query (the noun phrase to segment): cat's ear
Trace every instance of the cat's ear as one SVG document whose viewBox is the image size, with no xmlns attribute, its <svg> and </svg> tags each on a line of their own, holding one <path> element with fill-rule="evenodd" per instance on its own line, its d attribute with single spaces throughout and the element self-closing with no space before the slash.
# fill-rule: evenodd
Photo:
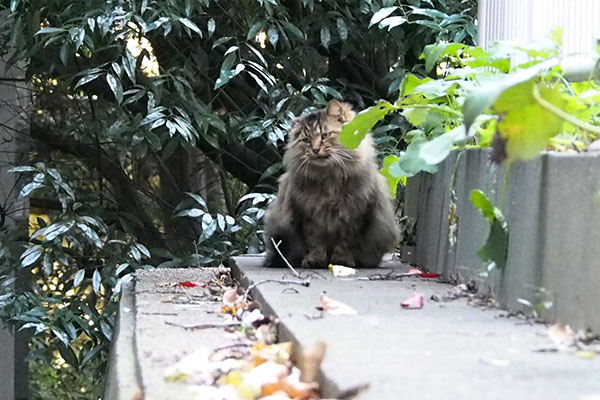
<svg viewBox="0 0 600 400">
<path fill-rule="evenodd" d="M 328 104 L 326 108 L 325 112 L 328 117 L 333 118 L 337 120 L 341 123 L 350 121 L 354 118 L 355 114 L 352 110 L 352 106 L 347 103 L 343 103 L 336 100 L 331 100 Z"/>
<path fill-rule="evenodd" d="M 335 100 L 331 100 L 328 104 L 326 109 L 326 113 L 328 116 L 335 117 L 342 117 L 343 119 L 344 113 L 344 106 L 339 101 Z"/>
<path fill-rule="evenodd" d="M 290 140 L 293 140 L 296 136 L 301 127 L 300 117 L 293 119 L 290 124 L 290 128 L 289 133 L 288 135 Z"/>
</svg>

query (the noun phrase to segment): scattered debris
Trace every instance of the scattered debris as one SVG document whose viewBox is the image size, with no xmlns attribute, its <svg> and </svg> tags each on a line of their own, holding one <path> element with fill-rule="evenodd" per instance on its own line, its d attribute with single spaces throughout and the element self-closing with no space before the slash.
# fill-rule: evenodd
<svg viewBox="0 0 600 400">
<path fill-rule="evenodd" d="M 316 381 L 325 353 L 325 342 L 317 342 L 314 346 L 303 351 L 294 351 L 291 342 L 276 343 L 276 319 L 263 313 L 259 304 L 251 300 L 251 289 L 261 284 L 271 282 L 287 285 L 310 286 L 310 277 L 302 280 L 296 279 L 267 280 L 254 283 L 245 291 L 240 289 L 233 281 L 222 274 L 216 274 L 205 286 L 182 282 L 176 285 L 186 293 L 176 295 L 192 300 L 192 293 L 199 289 L 206 295 L 218 297 L 220 304 L 220 314 L 225 318 L 221 321 L 187 326 L 165 320 L 166 324 L 189 330 L 217 328 L 224 328 L 227 336 L 231 336 L 234 340 L 212 349 L 202 347 L 185 356 L 166 370 L 165 380 L 172 382 L 182 382 L 190 385 L 197 398 L 243 400 L 312 400 L 320 399 L 319 387 Z M 320 299 L 322 309 L 332 314 L 356 314 L 356 310 L 323 294 Z M 352 389 L 356 395 L 368 385 L 361 385 Z M 336 400 L 347 399 L 351 397 L 342 392 Z"/>
<path fill-rule="evenodd" d="M 179 285 L 183 287 L 201 287 L 203 288 L 207 286 L 207 284 L 206 283 L 190 281 L 182 281 L 184 282 L 179 282 Z"/>
<path fill-rule="evenodd" d="M 333 275 L 333 276 L 338 277 L 345 277 L 349 276 L 356 275 L 356 269 L 348 267 L 341 265 L 337 265 L 329 264 L 329 269 Z"/>
<path fill-rule="evenodd" d="M 411 309 L 418 309 L 422 308 L 424 304 L 424 300 L 423 295 L 422 295 L 418 293 L 413 293 L 412 296 L 402 302 L 401 303 L 402 308 Z"/>
<path fill-rule="evenodd" d="M 325 311 L 333 315 L 356 315 L 358 312 L 351 307 L 341 302 L 335 300 L 329 297 L 324 294 L 321 294 L 320 299 L 320 306 L 317 307 L 317 309 Z"/>
<path fill-rule="evenodd" d="M 558 323 L 554 323 L 547 331 L 548 336 L 557 347 L 560 350 L 566 350 L 570 348 L 579 348 L 579 339 L 577 333 L 572 330 L 570 326 Z"/>
<path fill-rule="evenodd" d="M 497 359 L 481 358 L 480 361 L 484 364 L 485 364 L 498 367 L 506 367 L 510 365 L 511 364 L 509 360 L 501 359 Z"/>
</svg>

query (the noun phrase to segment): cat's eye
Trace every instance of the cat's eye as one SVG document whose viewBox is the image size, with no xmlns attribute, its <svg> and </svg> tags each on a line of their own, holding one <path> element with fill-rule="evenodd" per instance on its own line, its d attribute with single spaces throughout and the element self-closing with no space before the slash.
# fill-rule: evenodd
<svg viewBox="0 0 600 400">
<path fill-rule="evenodd" d="M 310 139 L 306 137 L 303 137 L 301 140 L 301 142 L 305 143 L 309 143 L 310 141 Z"/>
<path fill-rule="evenodd" d="M 330 136 L 330 133 L 326 132 L 324 133 L 322 133 L 321 138 L 321 140 L 324 140 Z"/>
</svg>

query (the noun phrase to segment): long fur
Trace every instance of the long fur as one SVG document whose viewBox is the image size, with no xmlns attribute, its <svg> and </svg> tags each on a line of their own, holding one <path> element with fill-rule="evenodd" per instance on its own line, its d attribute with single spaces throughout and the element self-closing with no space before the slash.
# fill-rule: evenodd
<svg viewBox="0 0 600 400">
<path fill-rule="evenodd" d="M 278 196 L 266 213 L 264 237 L 267 251 L 265 265 L 269 267 L 286 267 L 272 243 L 272 237 L 287 260 L 295 267 L 314 268 L 325 267 L 330 263 L 358 267 L 374 267 L 379 264 L 384 253 L 393 249 L 399 237 L 399 231 L 384 178 L 378 171 L 372 138 L 369 134 L 356 150 L 349 150 L 340 144 L 339 135 L 343 123 L 350 121 L 355 116 L 349 105 L 332 100 L 326 108 L 301 117 L 293 122 L 284 158 L 284 165 L 287 171 L 280 178 Z"/>
</svg>

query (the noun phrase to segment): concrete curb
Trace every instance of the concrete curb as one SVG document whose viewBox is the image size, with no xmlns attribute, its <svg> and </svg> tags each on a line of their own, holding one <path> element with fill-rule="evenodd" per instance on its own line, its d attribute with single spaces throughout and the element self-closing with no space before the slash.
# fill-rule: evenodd
<svg viewBox="0 0 600 400">
<path fill-rule="evenodd" d="M 545 153 L 530 162 L 514 162 L 508 181 L 504 213 L 509 225 L 509 247 L 506 267 L 501 271 L 492 271 L 486 282 L 497 296 L 502 306 L 516 311 L 523 308 L 518 299 L 526 299 L 535 305 L 543 301 L 553 301 L 553 307 L 542 312 L 542 318 L 570 324 L 574 328 L 600 330 L 600 315 L 597 311 L 598 295 L 600 288 L 600 245 L 600 204 L 596 199 L 600 184 L 600 153 L 584 153 L 576 155 L 561 153 Z M 464 278 L 479 278 L 479 274 L 487 269 L 476 254 L 487 238 L 488 224 L 469 200 L 471 189 L 482 189 L 497 207 L 501 206 L 505 166 L 497 167 L 488 162 L 489 149 L 470 149 L 462 152 L 453 152 L 440 166 L 435 175 L 421 174 L 408 180 L 406 214 L 417 219 L 417 232 L 415 258 L 426 267 L 444 275 L 459 274 Z M 449 230 L 448 213 L 451 198 L 451 185 L 453 173 L 458 219 L 457 244 L 451 248 L 448 239 Z"/>
<path fill-rule="evenodd" d="M 135 316 L 135 284 L 133 280 L 122 286 L 118 312 L 116 319 L 115 330 L 112 338 L 103 399 L 106 400 L 118 400 L 122 399 L 133 400 L 141 399 L 141 389 L 138 365 L 135 346 L 135 333 L 136 329 Z"/>
<path fill-rule="evenodd" d="M 232 258 L 231 269 L 232 275 L 243 287 L 247 288 L 255 282 L 245 274 L 238 264 L 243 262 L 248 263 L 248 260 L 256 261 L 256 265 L 262 266 L 264 258 L 261 256 L 253 256 L 246 255 Z M 319 371 L 319 375 L 317 381 L 324 397 L 333 397 L 341 391 L 338 385 L 321 371 Z M 290 328 L 286 325 L 285 320 L 280 320 L 277 325 L 277 333 L 279 340 L 283 342 L 287 341 L 291 341 L 297 349 L 303 350 L 302 342 L 295 336 Z M 261 304 L 265 313 L 269 315 L 278 315 L 272 304 L 266 300 L 258 287 L 254 287 L 250 292 L 254 299 Z"/>
</svg>

